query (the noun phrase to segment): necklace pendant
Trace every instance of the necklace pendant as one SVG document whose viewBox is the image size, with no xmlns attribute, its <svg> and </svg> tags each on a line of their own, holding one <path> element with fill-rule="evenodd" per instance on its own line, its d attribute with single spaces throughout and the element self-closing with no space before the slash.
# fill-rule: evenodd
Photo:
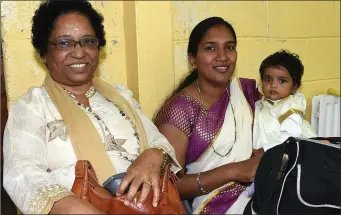
<svg viewBox="0 0 341 215">
<path fill-rule="evenodd" d="M 123 139 L 117 139 L 117 141 L 111 133 L 107 134 L 105 137 L 104 143 L 105 141 L 105 150 L 108 151 L 114 151 L 114 150 L 122 152 L 126 152 L 126 151 L 122 146 L 125 142 L 127 140 Z"/>
<path fill-rule="evenodd" d="M 116 143 L 114 137 L 111 133 L 110 133 L 106 135 L 104 139 L 105 145 L 105 150 L 107 151 L 111 151 L 116 149 L 117 147 L 116 148 Z"/>
</svg>

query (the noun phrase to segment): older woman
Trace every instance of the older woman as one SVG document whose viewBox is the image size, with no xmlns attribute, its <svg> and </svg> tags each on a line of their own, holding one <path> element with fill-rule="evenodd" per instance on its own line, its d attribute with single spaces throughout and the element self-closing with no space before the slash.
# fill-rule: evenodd
<svg viewBox="0 0 341 215">
<path fill-rule="evenodd" d="M 161 131 L 175 148 L 177 158 L 184 170 L 179 173 L 180 179 L 177 184 L 180 195 L 184 198 L 194 199 L 193 204 L 194 213 L 213 214 L 221 214 L 226 213 L 241 214 L 248 200 L 246 189 L 249 182 L 253 181 L 262 154 L 261 150 L 254 153 L 252 159 L 252 129 L 254 106 L 259 97 L 255 80 L 247 79 L 232 79 L 237 59 L 237 40 L 235 32 L 232 26 L 220 17 L 211 17 L 200 22 L 191 33 L 188 46 L 188 54 L 193 70 L 184 80 L 165 103 L 156 116 L 156 124 Z"/>
<path fill-rule="evenodd" d="M 40 87 L 33 87 L 11 106 L 4 136 L 4 187 L 16 205 L 23 213 L 38 214 L 97 214 L 102 213 L 90 204 L 75 197 L 70 191 L 75 177 L 75 164 L 79 159 L 88 160 L 92 163 L 98 175 L 100 182 L 105 181 L 111 174 L 128 171 L 118 191 L 118 196 L 130 185 L 125 204 L 130 204 L 138 188 L 142 185 L 142 193 L 138 201 L 138 207 L 145 200 L 150 190 L 154 192 L 153 205 L 157 206 L 159 198 L 159 179 L 160 169 L 169 155 L 173 163 L 172 170 L 176 171 L 180 169 L 175 157 L 174 149 L 146 116 L 141 112 L 139 104 L 133 99 L 130 91 L 121 86 L 112 87 L 94 76 L 99 60 L 99 53 L 106 42 L 102 16 L 93 9 L 90 3 L 84 0 L 56 1 L 50 1 L 41 3 L 33 18 L 32 35 L 33 45 L 44 61 L 48 71 L 44 84 Z"/>
</svg>

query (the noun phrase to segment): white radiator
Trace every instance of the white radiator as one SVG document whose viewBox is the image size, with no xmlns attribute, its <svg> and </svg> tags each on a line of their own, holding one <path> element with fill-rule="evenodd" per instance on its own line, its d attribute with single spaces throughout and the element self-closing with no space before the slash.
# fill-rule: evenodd
<svg viewBox="0 0 341 215">
<path fill-rule="evenodd" d="M 312 105 L 311 124 L 313 128 L 316 132 L 318 136 L 323 137 L 340 137 L 340 97 L 331 95 L 319 95 L 313 97 L 312 101 Z"/>
</svg>

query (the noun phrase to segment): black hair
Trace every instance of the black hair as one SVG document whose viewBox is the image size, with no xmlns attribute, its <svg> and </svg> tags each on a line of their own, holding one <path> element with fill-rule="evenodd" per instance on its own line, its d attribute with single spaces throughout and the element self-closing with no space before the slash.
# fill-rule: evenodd
<svg viewBox="0 0 341 215">
<path fill-rule="evenodd" d="M 264 72 L 266 69 L 271 68 L 283 68 L 287 70 L 292 78 L 295 85 L 299 88 L 301 84 L 301 79 L 303 75 L 304 71 L 304 67 L 298 55 L 294 53 L 292 53 L 287 50 L 281 50 L 279 51 L 274 53 L 270 55 L 262 61 L 261 65 L 259 70 L 261 78 L 263 78 Z"/>
<path fill-rule="evenodd" d="M 220 17 L 210 17 L 198 23 L 194 28 L 191 33 L 189 38 L 189 42 L 187 52 L 188 56 L 193 56 L 194 58 L 197 54 L 199 44 L 210 28 L 217 26 L 225 26 L 231 33 L 235 41 L 236 45 L 237 45 L 237 39 L 235 31 L 231 24 L 226 21 Z M 197 68 L 193 70 L 188 74 L 188 75 L 183 78 L 177 86 L 176 89 L 171 92 L 167 97 L 164 103 L 164 104 L 171 98 L 176 94 L 178 93 L 191 84 L 198 78 L 198 70 Z M 155 120 L 159 111 L 157 111 L 153 118 L 154 122 Z M 163 105 L 162 105 L 160 109 L 161 110 Z"/>
<path fill-rule="evenodd" d="M 60 16 L 72 12 L 78 12 L 83 15 L 87 17 L 93 28 L 95 32 L 96 36 L 99 41 L 99 47 L 105 46 L 106 42 L 105 37 L 105 33 L 103 23 L 103 16 L 94 9 L 90 3 L 86 0 L 48 0 L 41 3 L 38 9 L 36 10 L 32 20 L 32 31 L 31 29 L 32 37 L 32 43 L 34 47 L 42 58 L 47 52 L 48 39 L 54 27 L 56 19 Z"/>
<path fill-rule="evenodd" d="M 188 56 L 193 56 L 194 58 L 197 54 L 199 44 L 210 28 L 217 26 L 224 26 L 231 32 L 237 46 L 237 39 L 235 31 L 231 24 L 226 21 L 220 17 L 211 17 L 202 21 L 195 26 L 191 33 L 189 38 L 189 42 L 187 52 Z M 192 70 L 178 85 L 176 89 L 175 89 L 170 97 L 178 93 L 185 88 L 194 82 L 198 77 L 198 70 L 197 68 L 193 70 Z"/>
</svg>

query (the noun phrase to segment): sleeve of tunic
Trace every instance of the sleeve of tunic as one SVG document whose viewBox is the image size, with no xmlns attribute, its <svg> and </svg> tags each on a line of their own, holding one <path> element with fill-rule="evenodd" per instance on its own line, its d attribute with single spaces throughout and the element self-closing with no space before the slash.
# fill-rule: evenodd
<svg viewBox="0 0 341 215">
<path fill-rule="evenodd" d="M 271 113 L 278 121 L 280 125 L 280 137 L 278 141 L 281 143 L 291 136 L 294 137 L 301 137 L 302 133 L 303 121 L 303 117 L 305 113 L 306 107 L 306 101 L 304 95 L 300 93 L 295 93 L 297 94 L 293 95 L 286 101 L 282 104 L 280 104 L 274 108 L 271 109 Z"/>
<path fill-rule="evenodd" d="M 26 214 L 48 214 L 54 203 L 64 197 L 73 194 L 67 188 L 57 183 L 48 171 L 46 131 L 46 122 L 39 95 L 39 90 L 31 90 L 20 98 L 11 106 L 7 123 L 5 130 L 3 144 L 4 161 L 3 186 L 20 211 Z"/>
</svg>

